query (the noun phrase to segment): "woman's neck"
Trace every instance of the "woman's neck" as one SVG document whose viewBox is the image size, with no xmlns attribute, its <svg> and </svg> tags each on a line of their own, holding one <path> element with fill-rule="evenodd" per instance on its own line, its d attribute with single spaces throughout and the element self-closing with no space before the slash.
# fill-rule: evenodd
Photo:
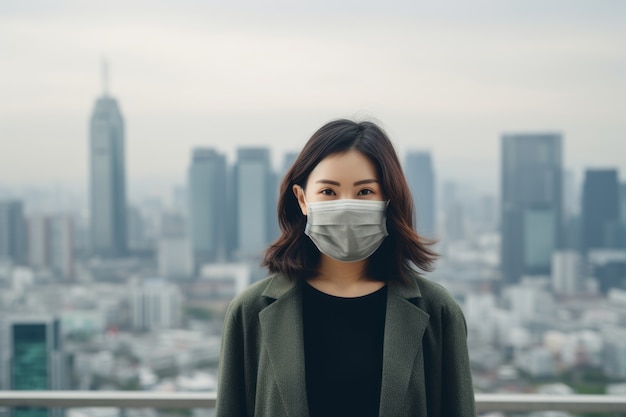
<svg viewBox="0 0 626 417">
<path fill-rule="evenodd" d="M 309 280 L 310 285 L 321 291 L 332 295 L 344 297 L 356 297 L 368 294 L 377 290 L 384 286 L 384 282 L 373 280 L 367 273 L 367 260 L 355 262 L 340 262 L 322 254 L 318 270 L 320 275 Z"/>
</svg>

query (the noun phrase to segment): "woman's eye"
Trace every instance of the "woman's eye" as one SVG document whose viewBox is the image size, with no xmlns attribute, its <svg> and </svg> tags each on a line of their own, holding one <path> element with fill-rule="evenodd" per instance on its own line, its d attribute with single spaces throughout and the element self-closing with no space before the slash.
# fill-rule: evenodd
<svg viewBox="0 0 626 417">
<path fill-rule="evenodd" d="M 330 196 L 335 195 L 334 191 L 330 189 L 323 189 L 322 191 L 321 189 L 321 194 L 324 195 Z"/>
<path fill-rule="evenodd" d="M 369 189 L 364 189 L 360 191 L 359 191 L 358 195 L 368 195 L 373 194 L 373 191 Z"/>
</svg>

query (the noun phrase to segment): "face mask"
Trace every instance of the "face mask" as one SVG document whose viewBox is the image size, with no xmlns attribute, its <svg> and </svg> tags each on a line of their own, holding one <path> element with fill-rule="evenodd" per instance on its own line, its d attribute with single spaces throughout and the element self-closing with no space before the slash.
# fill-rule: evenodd
<svg viewBox="0 0 626 417">
<path fill-rule="evenodd" d="M 386 226 L 386 213 L 387 201 L 370 201 L 347 199 L 307 203 L 307 224 L 305 230 L 305 234 L 310 237 L 320 251 L 333 259 L 344 262 L 354 262 L 366 259 L 375 252 L 388 234 Z"/>
</svg>

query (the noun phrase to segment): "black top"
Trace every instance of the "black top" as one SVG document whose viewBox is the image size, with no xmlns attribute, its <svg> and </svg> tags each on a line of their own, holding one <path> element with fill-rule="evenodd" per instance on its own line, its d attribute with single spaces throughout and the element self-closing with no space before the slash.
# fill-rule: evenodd
<svg viewBox="0 0 626 417">
<path fill-rule="evenodd" d="M 386 310 L 387 290 L 386 286 L 373 293 L 360 297 L 348 298 L 333 296 L 322 292 L 307 284 L 303 286 L 303 313 L 306 387 L 310 417 L 353 416 L 365 417 L 379 415 L 385 314 Z"/>
</svg>

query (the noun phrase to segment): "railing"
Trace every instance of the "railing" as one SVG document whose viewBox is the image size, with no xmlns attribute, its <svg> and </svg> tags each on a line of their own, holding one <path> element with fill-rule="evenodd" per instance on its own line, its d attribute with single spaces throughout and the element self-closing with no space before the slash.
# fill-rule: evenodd
<svg viewBox="0 0 626 417">
<path fill-rule="evenodd" d="M 182 392 L 170 393 L 142 391 L 0 391 L 0 407 L 52 407 L 57 408 L 80 407 L 156 408 L 172 408 L 181 409 L 204 408 L 215 408 L 216 394 L 208 392 Z M 552 411 L 590 412 L 626 412 L 626 396 L 604 395 L 546 395 L 524 394 L 476 394 L 476 406 L 479 413 L 495 411 L 507 412 Z"/>
</svg>

